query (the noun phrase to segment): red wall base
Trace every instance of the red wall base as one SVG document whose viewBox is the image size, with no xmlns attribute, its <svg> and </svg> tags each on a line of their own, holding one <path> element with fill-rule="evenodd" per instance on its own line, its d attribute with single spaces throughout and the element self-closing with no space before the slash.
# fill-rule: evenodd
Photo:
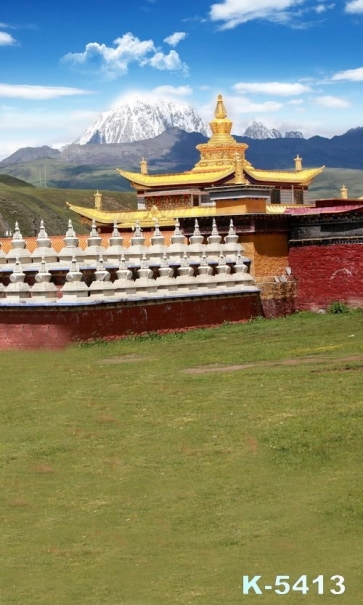
<svg viewBox="0 0 363 605">
<path fill-rule="evenodd" d="M 333 302 L 339 301 L 356 306 L 363 306 L 363 244 L 333 244 L 325 246 L 310 246 L 292 247 L 289 252 L 289 263 L 293 275 L 297 282 L 296 310 L 310 309 L 327 306 Z"/>
<path fill-rule="evenodd" d="M 138 334 L 150 332 L 176 331 L 186 329 L 219 325 L 226 321 L 234 322 L 245 321 L 262 314 L 259 293 L 248 293 L 225 296 L 212 296 L 207 298 L 171 299 L 164 301 L 150 301 L 88 305 L 79 305 L 52 307 L 0 307 L 0 349 L 34 349 L 47 348 L 52 349 L 65 347 L 75 341 L 85 341 L 99 338 L 108 339 L 120 338 L 132 334 Z"/>
</svg>

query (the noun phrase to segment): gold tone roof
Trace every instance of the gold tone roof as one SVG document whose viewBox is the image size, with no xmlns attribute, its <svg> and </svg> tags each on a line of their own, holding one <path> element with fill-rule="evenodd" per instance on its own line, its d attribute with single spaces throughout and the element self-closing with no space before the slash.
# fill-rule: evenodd
<svg viewBox="0 0 363 605">
<path fill-rule="evenodd" d="M 231 175 L 234 171 L 234 167 L 229 166 L 222 169 L 209 170 L 197 173 L 191 172 L 171 174 L 165 174 L 155 175 L 138 173 L 117 169 L 118 173 L 131 182 L 135 188 L 141 187 L 144 188 L 153 188 L 158 186 L 165 187 L 172 185 L 190 185 L 194 184 L 199 185 L 212 183 L 223 179 Z"/>
<path fill-rule="evenodd" d="M 245 170 L 248 176 L 250 176 L 256 180 L 262 182 L 276 182 L 296 184 L 309 184 L 312 180 L 314 178 L 324 170 L 324 166 L 319 168 L 311 169 L 307 169 L 295 172 L 285 171 L 272 171 L 255 169 L 251 166 L 245 166 Z"/>
<path fill-rule="evenodd" d="M 119 227 L 126 228 L 131 228 L 139 220 L 141 227 L 154 227 L 156 219 L 161 226 L 173 226 L 176 218 L 180 219 L 185 218 L 216 217 L 231 213 L 232 207 L 228 209 L 212 207 L 197 207 L 179 208 L 164 210 L 160 210 L 155 206 L 149 210 L 126 211 L 120 212 L 110 212 L 77 206 L 67 203 L 68 207 L 73 211 L 91 221 L 94 219 L 98 224 L 105 224 L 109 225 L 116 222 Z M 268 204 L 266 207 L 266 214 L 283 214 L 286 208 L 296 208 L 296 205 Z M 237 202 L 232 211 L 237 215 L 246 213 L 244 205 Z"/>
</svg>

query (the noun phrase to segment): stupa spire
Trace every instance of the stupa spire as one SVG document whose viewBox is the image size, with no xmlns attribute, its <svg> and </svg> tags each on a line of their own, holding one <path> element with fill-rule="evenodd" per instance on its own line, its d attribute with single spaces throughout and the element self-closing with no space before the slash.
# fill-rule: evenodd
<svg viewBox="0 0 363 605">
<path fill-rule="evenodd" d="M 215 111 L 215 115 L 214 113 L 216 119 L 224 119 L 227 117 L 227 113 L 223 102 L 223 98 L 221 94 L 219 94 L 217 98 L 217 102 Z"/>
</svg>

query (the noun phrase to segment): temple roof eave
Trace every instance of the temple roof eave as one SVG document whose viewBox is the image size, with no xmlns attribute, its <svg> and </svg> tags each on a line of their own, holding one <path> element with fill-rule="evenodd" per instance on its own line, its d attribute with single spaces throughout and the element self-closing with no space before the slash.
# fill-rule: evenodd
<svg viewBox="0 0 363 605">
<path fill-rule="evenodd" d="M 248 176 L 259 182 L 280 183 L 284 183 L 300 185 L 309 185 L 313 179 L 317 176 L 324 170 L 325 166 L 312 169 L 306 169 L 299 171 L 292 172 L 286 171 L 278 171 L 254 169 L 252 166 L 245 166 L 245 171 Z"/>
<path fill-rule="evenodd" d="M 68 207 L 77 214 L 83 218 L 89 221 L 95 220 L 97 225 L 111 225 L 115 223 L 121 228 L 128 228 L 133 226 L 137 221 L 144 227 L 154 227 L 156 219 L 161 226 L 173 226 L 176 219 L 208 217 L 214 217 L 226 215 L 242 215 L 251 214 L 246 212 L 242 204 L 241 208 L 235 207 L 232 213 L 223 208 L 213 207 L 195 207 L 164 209 L 160 210 L 155 207 L 150 210 L 121 211 L 121 212 L 99 210 L 92 208 L 86 208 L 77 206 L 67 203 Z M 266 215 L 283 214 L 287 208 L 293 208 L 295 205 L 276 205 L 266 204 Z"/>
<path fill-rule="evenodd" d="M 221 181 L 234 173 L 234 166 L 230 166 L 221 170 L 214 170 L 199 172 L 190 172 L 171 174 L 154 175 L 138 173 L 117 169 L 120 175 L 130 182 L 131 182 L 134 188 L 151 189 L 158 187 L 162 187 L 184 185 L 199 185 L 210 184 Z"/>
</svg>

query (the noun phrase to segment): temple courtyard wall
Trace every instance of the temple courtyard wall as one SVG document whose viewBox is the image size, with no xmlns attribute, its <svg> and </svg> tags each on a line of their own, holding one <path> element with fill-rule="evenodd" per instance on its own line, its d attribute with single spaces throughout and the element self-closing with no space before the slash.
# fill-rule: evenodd
<svg viewBox="0 0 363 605">
<path fill-rule="evenodd" d="M 220 325 L 226 322 L 243 322 L 259 316 L 263 313 L 258 293 L 236 295 L 172 298 L 160 301 L 145 300 L 109 303 L 85 303 L 57 306 L 35 305 L 27 308 L 16 306 L 0 307 L 0 349 L 59 349 L 76 342 L 88 341 L 94 339 L 115 339 L 145 333 L 179 331 L 195 328 L 202 328 Z"/>
</svg>

